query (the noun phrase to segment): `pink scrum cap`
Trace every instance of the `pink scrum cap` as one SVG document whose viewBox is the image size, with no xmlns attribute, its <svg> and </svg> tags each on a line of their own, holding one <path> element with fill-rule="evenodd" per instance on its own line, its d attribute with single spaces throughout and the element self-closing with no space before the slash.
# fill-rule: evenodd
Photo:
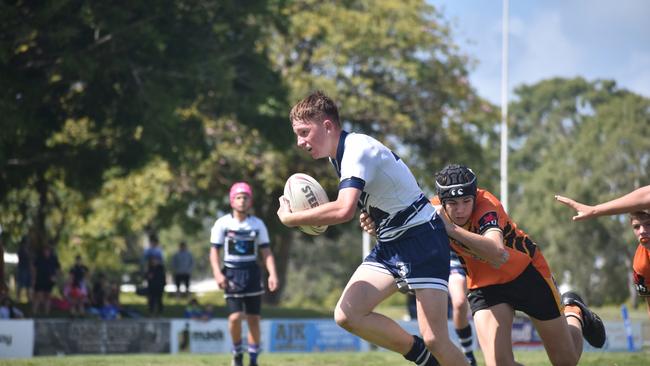
<svg viewBox="0 0 650 366">
<path fill-rule="evenodd" d="M 236 182 L 231 186 L 229 194 L 230 203 L 232 207 L 232 205 L 236 195 L 242 193 L 244 193 L 248 195 L 251 199 L 251 201 L 253 196 L 252 192 L 252 189 L 248 183 L 244 182 Z"/>
</svg>

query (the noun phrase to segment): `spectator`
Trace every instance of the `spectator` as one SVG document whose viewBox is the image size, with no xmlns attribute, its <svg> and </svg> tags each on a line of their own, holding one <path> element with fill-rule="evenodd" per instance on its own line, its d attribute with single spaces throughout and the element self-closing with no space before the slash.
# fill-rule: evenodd
<svg viewBox="0 0 650 366">
<path fill-rule="evenodd" d="M 49 315 L 51 304 L 51 292 L 55 284 L 60 268 L 60 264 L 56 255 L 54 254 L 51 246 L 45 245 L 41 250 L 34 260 L 33 265 L 34 280 L 32 309 L 34 316 L 40 314 L 40 307 L 45 315 Z"/>
<path fill-rule="evenodd" d="M 22 290 L 24 289 L 26 293 L 28 301 L 32 302 L 32 264 L 27 237 L 23 237 L 20 243 L 17 254 L 18 256 L 18 264 L 16 270 L 16 301 L 20 302 Z"/>
<path fill-rule="evenodd" d="M 209 304 L 207 304 L 202 312 L 201 316 L 201 320 L 206 321 L 207 321 L 213 318 L 214 316 L 214 309 L 213 305 Z"/>
<path fill-rule="evenodd" d="M 9 296 L 4 296 L 0 301 L 0 319 L 19 319 L 25 317 L 21 310 L 14 306 L 13 302 Z"/>
<path fill-rule="evenodd" d="M 186 307 L 184 313 L 184 317 L 188 319 L 199 319 L 201 318 L 203 314 L 203 310 L 196 299 L 192 298 L 189 303 Z"/>
<path fill-rule="evenodd" d="M 88 267 L 83 264 L 81 256 L 77 255 L 75 258 L 75 264 L 71 268 L 69 272 L 72 277 L 73 285 L 80 287 L 86 287 L 85 279 L 88 272 Z"/>
<path fill-rule="evenodd" d="M 104 305 L 107 297 L 107 286 L 106 277 L 103 272 L 99 272 L 96 277 L 93 283 L 90 297 L 91 299 L 91 306 L 97 309 L 101 309 Z"/>
<path fill-rule="evenodd" d="M 83 264 L 81 256 L 77 255 L 75 258 L 75 263 L 69 271 L 69 278 L 64 287 L 64 295 L 70 306 L 70 313 L 72 317 L 79 316 L 84 316 L 85 312 L 85 308 L 88 298 L 88 292 L 85 278 L 89 268 Z"/>
<path fill-rule="evenodd" d="M 163 252 L 156 234 L 151 234 L 149 237 L 149 247 L 144 251 L 143 256 L 143 262 L 146 266 L 149 262 L 149 258 L 154 257 L 158 258 L 159 262 L 162 263 L 164 262 L 164 257 Z"/>
<path fill-rule="evenodd" d="M 147 283 L 147 289 L 148 307 L 150 316 L 156 317 L 162 314 L 163 306 L 163 298 L 164 288 L 166 283 L 164 266 L 158 256 L 153 255 L 149 257 L 148 263 L 148 267 L 146 275 Z"/>
<path fill-rule="evenodd" d="M 179 249 L 172 258 L 172 268 L 176 290 L 177 297 L 180 297 L 181 293 L 180 287 L 182 283 L 184 286 L 184 292 L 183 296 L 186 296 L 190 293 L 189 288 L 191 275 L 194 264 L 194 260 L 192 254 L 187 248 L 187 244 L 184 241 L 179 244 Z"/>
<path fill-rule="evenodd" d="M 111 299 L 106 301 L 105 305 L 101 308 L 100 312 L 100 316 L 102 320 L 113 320 L 121 318 L 121 310 L 119 304 L 115 302 L 115 298 L 111 298 Z"/>
<path fill-rule="evenodd" d="M 70 307 L 69 308 L 70 314 L 72 317 L 81 316 L 81 317 L 85 315 L 85 305 L 87 301 L 88 293 L 84 282 L 77 282 L 74 275 L 72 271 L 69 272 L 69 277 L 64 286 L 64 296 Z"/>
</svg>

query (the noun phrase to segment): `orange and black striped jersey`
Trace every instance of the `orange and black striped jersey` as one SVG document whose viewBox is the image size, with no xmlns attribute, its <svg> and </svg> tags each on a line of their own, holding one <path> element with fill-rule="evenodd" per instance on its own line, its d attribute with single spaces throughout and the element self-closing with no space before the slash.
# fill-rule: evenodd
<svg viewBox="0 0 650 366">
<path fill-rule="evenodd" d="M 636 289 L 639 295 L 645 297 L 650 296 L 650 250 L 640 244 L 639 244 L 636 251 L 633 262 L 633 275 Z"/>
<path fill-rule="evenodd" d="M 551 277 L 550 270 L 545 260 L 537 246 L 526 233 L 519 229 L 506 213 L 501 203 L 494 195 L 487 191 L 479 188 L 477 192 L 474 209 L 470 218 L 463 228 L 471 232 L 482 235 L 492 230 L 500 230 L 503 235 L 505 245 L 510 255 L 508 261 L 498 268 L 494 268 L 486 261 L 478 256 L 470 247 L 451 238 L 450 239 L 452 249 L 458 254 L 466 271 L 469 290 L 492 285 L 506 283 L 513 280 L 520 275 L 531 262 L 546 279 Z M 435 205 L 441 205 L 440 201 L 437 196 L 430 201 Z"/>
</svg>

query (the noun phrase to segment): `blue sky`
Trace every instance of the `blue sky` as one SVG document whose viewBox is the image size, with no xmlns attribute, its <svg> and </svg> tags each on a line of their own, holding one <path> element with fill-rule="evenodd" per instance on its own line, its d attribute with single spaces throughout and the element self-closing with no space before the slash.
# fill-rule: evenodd
<svg viewBox="0 0 650 366">
<path fill-rule="evenodd" d="M 530 84 L 552 77 L 570 77 L 581 76 L 589 80 L 602 79 L 614 79 L 619 86 L 650 98 L 650 0 L 509 0 L 510 23 L 509 54 L 509 94 L 512 101 L 512 88 L 522 84 Z M 451 22 L 453 39 L 461 48 L 461 52 L 469 55 L 477 62 L 471 70 L 470 81 L 480 95 L 495 103 L 500 103 L 501 76 L 501 60 L 502 0 L 428 0 L 443 13 L 444 18 Z"/>
</svg>

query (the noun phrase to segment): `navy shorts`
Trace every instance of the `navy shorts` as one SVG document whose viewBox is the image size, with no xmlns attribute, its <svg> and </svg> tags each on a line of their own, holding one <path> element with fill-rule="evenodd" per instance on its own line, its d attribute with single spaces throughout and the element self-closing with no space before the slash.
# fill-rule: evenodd
<svg viewBox="0 0 650 366">
<path fill-rule="evenodd" d="M 259 266 L 257 264 L 239 268 L 224 267 L 223 272 L 227 280 L 227 286 L 224 292 L 224 297 L 229 298 L 231 297 L 238 298 L 263 295 L 264 291 L 261 281 L 261 271 Z"/>
<path fill-rule="evenodd" d="M 391 275 L 395 278 L 399 287 L 405 286 L 410 290 L 430 288 L 447 291 L 450 266 L 450 250 L 449 241 L 442 221 L 438 216 L 433 220 L 410 229 L 397 239 L 387 242 L 378 242 L 361 265 L 377 271 Z"/>
</svg>

